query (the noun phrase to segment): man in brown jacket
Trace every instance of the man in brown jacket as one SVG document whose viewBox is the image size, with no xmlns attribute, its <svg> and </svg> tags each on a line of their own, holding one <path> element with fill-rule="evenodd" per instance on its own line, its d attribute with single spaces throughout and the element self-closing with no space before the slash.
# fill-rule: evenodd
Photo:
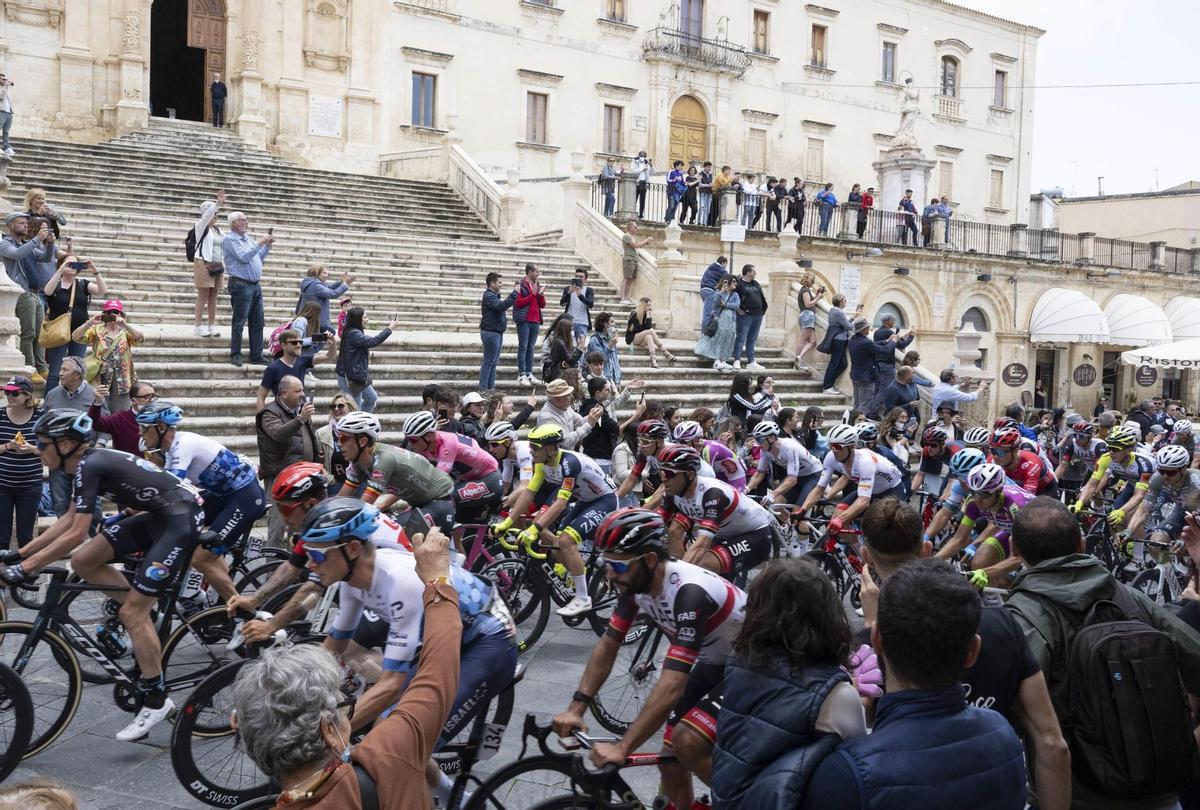
<svg viewBox="0 0 1200 810">
<path fill-rule="evenodd" d="M 285 467 L 300 461 L 323 463 L 323 451 L 311 420 L 316 407 L 305 396 L 303 384 L 297 377 L 285 377 L 280 382 L 275 399 L 256 415 L 257 442 L 259 451 L 259 466 L 266 493 L 270 496 L 275 478 Z M 276 508 L 268 511 L 268 544 L 282 549 L 285 545 L 283 519 Z"/>
</svg>

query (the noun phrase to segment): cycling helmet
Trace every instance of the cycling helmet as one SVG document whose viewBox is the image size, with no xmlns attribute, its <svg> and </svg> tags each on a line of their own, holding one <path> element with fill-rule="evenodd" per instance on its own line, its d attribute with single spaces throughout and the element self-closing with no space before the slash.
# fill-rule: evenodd
<svg viewBox="0 0 1200 810">
<path fill-rule="evenodd" d="M 1082 420 L 1075 423 L 1071 429 L 1076 438 L 1090 438 L 1095 435 L 1096 430 L 1096 426 L 1086 420 Z"/>
<path fill-rule="evenodd" d="M 674 430 L 674 438 L 677 442 L 688 443 L 703 437 L 703 429 L 699 423 L 691 420 L 687 420 L 679 423 Z"/>
<path fill-rule="evenodd" d="M 1022 437 L 1021 433 L 1015 428 L 1001 428 L 994 431 L 990 443 L 990 447 L 994 449 L 1004 449 L 1015 450 L 1019 444 Z"/>
<path fill-rule="evenodd" d="M 665 447 L 656 455 L 661 469 L 674 472 L 698 472 L 701 465 L 701 457 L 698 451 L 691 446 L 674 444 Z"/>
<path fill-rule="evenodd" d="M 490 424 L 485 433 L 485 441 L 490 443 L 514 440 L 517 438 L 517 431 L 509 421 L 500 421 Z"/>
<path fill-rule="evenodd" d="M 1113 449 L 1126 450 L 1132 448 L 1138 443 L 1139 436 L 1122 425 L 1117 427 L 1112 428 L 1105 439 L 1106 444 L 1110 450 Z"/>
<path fill-rule="evenodd" d="M 998 417 L 993 423 L 992 427 L 994 431 L 1004 428 L 1019 428 L 1019 422 L 1015 419 L 1011 417 Z"/>
<path fill-rule="evenodd" d="M 594 536 L 595 547 L 601 552 L 638 554 L 653 551 L 661 551 L 665 548 L 666 532 L 664 523 L 660 515 L 651 510 L 633 507 L 627 507 L 611 513 L 598 527 Z"/>
<path fill-rule="evenodd" d="M 369 540 L 378 527 L 381 512 L 376 507 L 354 498 L 346 497 L 335 497 L 324 501 L 315 507 L 306 515 L 299 532 L 300 540 L 305 543 L 333 543 L 352 539 Z"/>
<path fill-rule="evenodd" d="M 556 424 L 548 424 L 535 427 L 528 435 L 528 440 L 531 446 L 540 447 L 546 445 L 558 445 L 563 441 L 564 435 L 562 427 Z"/>
<path fill-rule="evenodd" d="M 136 414 L 135 419 L 139 426 L 162 425 L 168 427 L 176 427 L 183 421 L 183 409 L 165 400 L 157 400 L 145 406 Z"/>
<path fill-rule="evenodd" d="M 381 433 L 381 426 L 378 420 L 373 414 L 363 411 L 352 411 L 339 419 L 336 428 L 338 434 L 359 435 L 365 435 L 374 440 L 378 439 Z"/>
<path fill-rule="evenodd" d="M 988 430 L 983 427 L 975 427 L 967 430 L 964 436 L 964 442 L 968 447 L 977 448 L 982 448 L 987 446 L 990 440 L 990 435 Z"/>
<path fill-rule="evenodd" d="M 753 429 L 751 434 L 756 440 L 761 441 L 768 438 L 778 437 L 781 433 L 777 423 L 770 421 L 761 421 Z"/>
<path fill-rule="evenodd" d="M 314 498 L 324 498 L 328 492 L 329 477 L 321 464 L 312 462 L 297 462 L 283 469 L 276 477 L 270 494 L 273 501 L 295 503 Z"/>
<path fill-rule="evenodd" d="M 402 429 L 406 439 L 422 437 L 437 430 L 437 421 L 434 415 L 428 411 L 419 411 L 406 418 Z M 342 429 L 340 422 L 337 428 Z"/>
<path fill-rule="evenodd" d="M 39 437 L 46 437 L 51 439 L 66 438 L 88 441 L 93 437 L 92 428 L 93 422 L 87 414 L 74 410 L 62 408 L 56 408 L 48 411 L 41 416 L 34 427 L 34 434 Z"/>
<path fill-rule="evenodd" d="M 875 443 L 878 438 L 878 426 L 871 422 L 863 422 L 856 426 L 857 435 L 860 445 L 870 445 Z"/>
<path fill-rule="evenodd" d="M 943 443 L 947 442 L 951 438 L 949 430 L 942 426 L 935 425 L 926 429 L 923 434 L 921 444 Z"/>
<path fill-rule="evenodd" d="M 993 463 L 985 463 L 977 466 L 968 473 L 966 481 L 968 489 L 973 492 L 988 493 L 997 491 L 1003 487 L 1006 476 L 1003 468 Z"/>
<path fill-rule="evenodd" d="M 954 454 L 949 463 L 950 471 L 953 476 L 961 480 L 974 468 L 986 462 L 986 454 L 981 450 L 974 447 L 968 447 Z"/>
<path fill-rule="evenodd" d="M 1174 433 L 1178 435 L 1190 435 L 1193 431 L 1193 425 L 1190 421 L 1181 419 L 1176 421 L 1173 426 Z"/>
<path fill-rule="evenodd" d="M 1123 423 L 1123 427 L 1133 433 L 1138 439 L 1140 441 L 1143 435 L 1143 431 L 1141 426 L 1138 422 L 1130 420 Z"/>
<path fill-rule="evenodd" d="M 1191 457 L 1186 448 L 1178 445 L 1168 445 L 1159 449 L 1155 454 L 1155 459 L 1159 469 L 1182 469 L 1188 467 L 1191 462 Z"/>
<path fill-rule="evenodd" d="M 827 437 L 827 441 L 830 446 L 844 446 L 857 444 L 858 438 L 857 430 L 854 426 L 843 424 L 838 424 L 831 429 Z"/>
<path fill-rule="evenodd" d="M 657 439 L 666 439 L 670 436 L 670 431 L 666 422 L 659 420 L 647 420 L 640 423 L 637 428 L 637 434 L 638 438 Z"/>
</svg>

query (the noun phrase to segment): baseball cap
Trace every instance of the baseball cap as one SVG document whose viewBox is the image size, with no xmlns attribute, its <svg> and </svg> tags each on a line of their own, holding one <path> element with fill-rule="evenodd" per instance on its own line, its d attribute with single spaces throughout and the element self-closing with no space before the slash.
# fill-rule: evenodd
<svg viewBox="0 0 1200 810">
<path fill-rule="evenodd" d="M 481 403 L 485 401 L 483 397 L 478 392 L 469 392 L 462 398 L 461 402 L 462 406 L 467 406 L 473 404 Z"/>
<path fill-rule="evenodd" d="M 33 392 L 33 385 L 31 379 L 25 376 L 17 375 L 9 378 L 3 389 L 7 392 Z"/>
</svg>

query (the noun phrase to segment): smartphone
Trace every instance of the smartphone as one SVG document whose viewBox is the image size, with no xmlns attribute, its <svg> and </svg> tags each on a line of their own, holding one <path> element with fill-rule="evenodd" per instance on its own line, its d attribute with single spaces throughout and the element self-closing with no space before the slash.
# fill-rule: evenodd
<svg viewBox="0 0 1200 810">
<path fill-rule="evenodd" d="M 74 261 L 68 263 L 71 269 L 78 271 L 83 271 L 88 269 L 88 263 L 81 261 Z"/>
<path fill-rule="evenodd" d="M 641 394 L 639 402 L 644 402 L 645 400 L 645 394 L 644 390 Z"/>
<path fill-rule="evenodd" d="M 310 395 L 305 394 L 304 399 L 304 404 L 307 405 L 313 404 L 314 398 Z"/>
<path fill-rule="evenodd" d="M 448 410 L 444 409 L 439 409 L 438 414 L 440 419 L 448 421 L 449 419 L 449 414 Z"/>
<path fill-rule="evenodd" d="M 269 227 L 271 228 L 268 228 L 268 236 L 273 236 L 273 227 Z"/>
</svg>

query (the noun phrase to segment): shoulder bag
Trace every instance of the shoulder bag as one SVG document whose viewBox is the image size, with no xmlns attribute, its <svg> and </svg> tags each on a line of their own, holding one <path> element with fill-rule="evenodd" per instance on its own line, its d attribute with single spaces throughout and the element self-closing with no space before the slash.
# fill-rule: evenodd
<svg viewBox="0 0 1200 810">
<path fill-rule="evenodd" d="M 52 319 L 44 320 L 38 338 L 39 345 L 44 348 L 54 348 L 66 345 L 70 340 L 72 331 L 71 324 L 74 303 L 78 281 L 72 283 L 68 308 L 65 313 Z"/>
</svg>

